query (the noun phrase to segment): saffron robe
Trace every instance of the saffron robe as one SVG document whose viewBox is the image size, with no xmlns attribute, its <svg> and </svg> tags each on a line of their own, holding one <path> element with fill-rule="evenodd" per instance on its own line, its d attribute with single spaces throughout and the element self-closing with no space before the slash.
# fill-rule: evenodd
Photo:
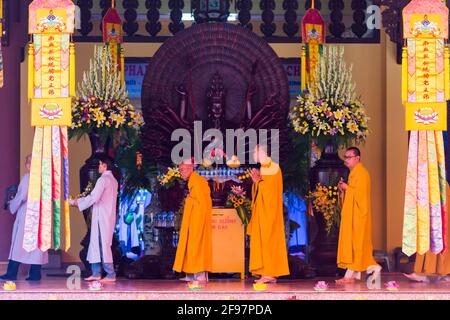
<svg viewBox="0 0 450 320">
<path fill-rule="evenodd" d="M 450 275 L 450 249 L 447 247 L 446 251 L 440 254 L 435 254 L 429 251 L 424 255 L 417 254 L 415 263 L 414 268 L 414 273 L 430 276 L 445 276 Z M 450 213 L 447 209 L 446 224 L 446 228 L 445 232 L 447 241 L 450 238 L 450 227 L 449 229 Z M 450 187 L 448 183 L 446 184 L 447 206 L 449 206 L 450 196 Z"/>
<path fill-rule="evenodd" d="M 92 206 L 92 213 L 91 226 L 90 241 L 88 250 L 87 259 L 91 264 L 96 263 L 113 263 L 112 251 L 111 248 L 114 230 L 116 222 L 116 210 L 118 190 L 118 183 L 110 170 L 103 173 L 97 181 L 93 190 L 88 196 L 78 199 L 78 207 L 80 211 L 85 210 Z"/>
<path fill-rule="evenodd" d="M 349 269 L 356 272 L 366 271 L 368 267 L 377 264 L 373 258 L 371 209 L 370 190 L 370 176 L 367 170 L 362 163 L 358 163 L 350 172 L 347 190 L 345 192 L 344 200 L 341 215 L 337 261 L 338 268 Z"/>
<path fill-rule="evenodd" d="M 247 233 L 250 237 L 250 253 L 249 270 L 252 274 L 264 276 L 276 277 L 289 275 L 288 257 L 287 254 L 284 222 L 283 213 L 283 190 L 282 173 L 279 165 L 270 160 L 267 164 L 261 166 L 261 180 L 253 184 L 252 191 L 252 216 L 247 228 Z"/>
<path fill-rule="evenodd" d="M 183 213 L 182 221 L 179 238 L 173 270 L 192 274 L 211 270 L 212 262 L 212 203 L 209 186 L 207 180 L 194 171 L 189 178 L 188 185 L 189 194 L 186 198 Z"/>
</svg>

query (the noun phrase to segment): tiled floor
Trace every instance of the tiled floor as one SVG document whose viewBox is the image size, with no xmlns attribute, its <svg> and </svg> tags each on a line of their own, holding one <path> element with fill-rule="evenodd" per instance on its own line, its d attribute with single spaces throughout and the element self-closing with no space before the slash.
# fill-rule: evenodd
<svg viewBox="0 0 450 320">
<path fill-rule="evenodd" d="M 109 299 L 156 300 L 160 299 L 171 300 L 185 299 L 234 300 L 270 299 L 275 300 L 282 299 L 315 300 L 328 299 L 333 300 L 366 299 L 386 300 L 415 299 L 450 300 L 450 283 L 434 281 L 428 284 L 411 282 L 400 274 L 382 274 L 378 288 L 369 289 L 365 281 L 342 286 L 335 285 L 334 278 L 322 279 L 281 281 L 276 284 L 270 284 L 265 291 L 255 291 L 251 281 L 229 280 L 212 280 L 200 291 L 191 291 L 184 282 L 173 280 L 136 280 L 120 279 L 114 284 L 105 284 L 103 290 L 96 292 L 90 291 L 86 282 L 80 281 L 77 288 L 77 281 L 63 277 L 46 277 L 40 282 L 31 283 L 21 279 L 16 282 L 17 289 L 13 291 L 0 290 L 0 299 L 50 299 L 54 300 L 63 299 L 98 299 L 102 300 Z M 324 280 L 330 285 L 327 292 L 316 292 L 313 288 L 318 280 Z M 395 292 L 386 291 L 384 283 L 395 280 L 400 286 L 399 290 Z M 1 289 L 4 283 L 0 283 Z"/>
</svg>

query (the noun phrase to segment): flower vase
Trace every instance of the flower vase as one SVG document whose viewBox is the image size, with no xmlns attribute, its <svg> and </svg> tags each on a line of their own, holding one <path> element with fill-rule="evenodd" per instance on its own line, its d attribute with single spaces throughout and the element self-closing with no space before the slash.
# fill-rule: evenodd
<svg viewBox="0 0 450 320">
<path fill-rule="evenodd" d="M 312 264 L 316 269 L 318 276 L 336 276 L 338 272 L 336 261 L 337 261 L 337 251 L 339 235 L 339 229 L 333 228 L 329 234 L 327 230 L 327 225 L 323 214 L 314 211 L 314 217 L 317 232 L 312 241 L 311 248 L 311 260 Z M 338 147 L 336 142 L 330 138 L 323 149 L 321 157 L 315 164 L 311 170 L 310 183 L 312 190 L 319 183 L 323 185 L 337 185 L 338 181 L 342 178 L 347 181 L 349 173 L 349 169 L 344 164 L 343 160 L 341 160 L 338 154 Z"/>
</svg>

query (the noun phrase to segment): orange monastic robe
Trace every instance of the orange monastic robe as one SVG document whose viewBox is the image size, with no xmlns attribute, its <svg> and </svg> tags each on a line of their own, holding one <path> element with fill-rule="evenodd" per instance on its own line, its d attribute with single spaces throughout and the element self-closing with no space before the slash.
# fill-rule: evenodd
<svg viewBox="0 0 450 320">
<path fill-rule="evenodd" d="M 429 251 L 425 255 L 421 255 L 417 254 L 415 263 L 414 268 L 414 272 L 418 274 L 430 276 L 445 276 L 450 275 L 450 248 L 447 248 L 445 252 L 437 255 Z M 450 220 L 450 210 L 447 211 L 446 222 L 446 239 L 450 239 L 450 228 L 449 224 Z M 447 205 L 449 209 L 450 197 L 450 187 L 448 183 L 446 185 Z"/>
<path fill-rule="evenodd" d="M 247 233 L 250 237 L 250 254 L 249 269 L 251 273 L 257 275 L 277 277 L 289 274 L 283 215 L 283 201 L 282 194 L 283 190 L 282 175 L 279 165 L 270 161 L 269 163 L 261 166 L 261 170 L 262 180 L 253 185 L 252 194 L 252 215 L 251 220 L 247 227 Z"/>
<path fill-rule="evenodd" d="M 211 271 L 212 257 L 212 226 L 211 222 L 212 212 L 212 202 L 210 194 L 210 189 L 207 180 L 199 175 L 197 172 L 193 172 L 190 177 L 188 183 L 189 194 L 186 199 L 183 213 L 182 222 L 179 239 L 173 270 L 190 274 L 207 271 Z"/>
<path fill-rule="evenodd" d="M 373 260 L 372 231 L 370 189 L 370 177 L 368 172 L 362 163 L 358 163 L 350 172 L 347 190 L 346 189 L 341 215 L 337 261 L 338 267 L 359 272 L 367 270 L 369 266 L 376 265 L 374 258 Z"/>
</svg>

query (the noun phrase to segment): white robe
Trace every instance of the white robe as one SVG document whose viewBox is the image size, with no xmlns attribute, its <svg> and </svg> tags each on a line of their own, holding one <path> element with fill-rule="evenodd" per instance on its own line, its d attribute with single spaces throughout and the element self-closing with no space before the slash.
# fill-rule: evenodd
<svg viewBox="0 0 450 320">
<path fill-rule="evenodd" d="M 13 227 L 11 246 L 9 255 L 9 259 L 22 263 L 28 264 L 39 265 L 48 264 L 48 252 L 42 252 L 39 248 L 30 252 L 25 251 L 23 248 L 24 231 L 27 205 L 27 201 L 29 182 L 30 174 L 28 173 L 23 176 L 19 185 L 17 193 L 13 199 L 9 202 L 9 209 L 12 214 L 16 214 L 16 218 Z"/>
<path fill-rule="evenodd" d="M 91 264 L 96 263 L 113 263 L 112 252 L 111 248 L 116 219 L 116 206 L 118 190 L 118 183 L 110 170 L 103 173 L 97 181 L 93 190 L 88 196 L 78 199 L 78 207 L 80 211 L 85 210 L 92 206 L 92 213 L 91 226 L 90 241 L 88 250 L 87 259 Z M 100 240 L 102 252 L 100 253 Z"/>
</svg>

